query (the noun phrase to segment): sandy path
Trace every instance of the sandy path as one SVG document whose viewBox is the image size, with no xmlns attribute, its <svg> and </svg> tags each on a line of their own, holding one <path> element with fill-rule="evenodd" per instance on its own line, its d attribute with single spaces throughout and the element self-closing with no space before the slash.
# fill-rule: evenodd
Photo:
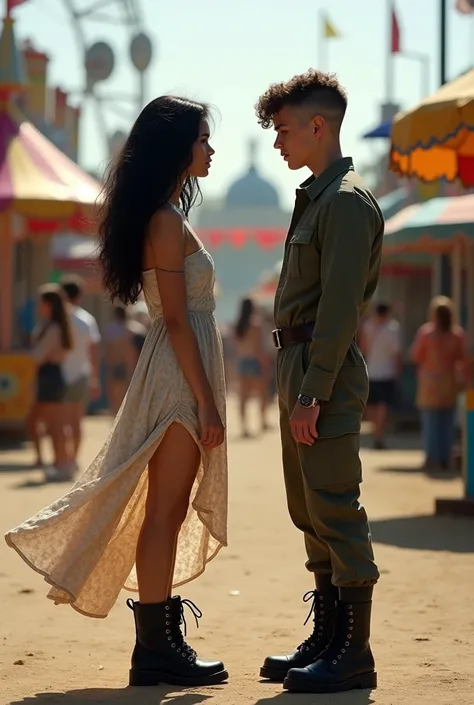
<svg viewBox="0 0 474 705">
<path fill-rule="evenodd" d="M 121 598 L 107 620 L 90 620 L 65 607 L 56 607 L 45 599 L 46 585 L 1 541 L 0 546 L 0 705 L 27 703 L 42 705 L 73 705 L 105 703 L 131 705 L 196 705 L 207 701 L 211 705 L 304 705 L 312 703 L 407 705 L 474 705 L 474 611 L 472 604 L 474 569 L 474 523 L 461 520 L 437 520 L 432 517 L 433 497 L 461 495 L 461 481 L 430 481 L 414 470 L 422 459 L 418 451 L 364 452 L 365 469 L 364 500 L 370 512 L 376 551 L 383 578 L 376 592 L 372 641 L 379 671 L 379 690 L 334 696 L 288 695 L 278 685 L 259 682 L 258 672 L 264 655 L 291 649 L 309 633 L 302 625 L 307 613 L 300 596 L 313 585 L 303 566 L 304 556 L 301 538 L 287 517 L 281 472 L 278 435 L 275 430 L 260 440 L 242 442 L 231 439 L 231 543 L 210 566 L 203 577 L 185 589 L 185 596 L 197 602 L 205 614 L 198 632 L 190 621 L 190 640 L 203 656 L 223 658 L 232 675 L 228 685 L 216 688 L 186 691 L 164 688 L 134 690 L 125 688 L 133 636 L 132 616 Z M 28 452 L 0 452 L 1 533 L 47 504 L 61 492 L 57 486 L 24 487 L 38 476 L 21 468 L 32 459 Z M 84 462 L 93 458 L 109 425 L 105 419 L 88 420 Z M 235 413 L 231 410 L 231 428 L 235 426 Z"/>
</svg>

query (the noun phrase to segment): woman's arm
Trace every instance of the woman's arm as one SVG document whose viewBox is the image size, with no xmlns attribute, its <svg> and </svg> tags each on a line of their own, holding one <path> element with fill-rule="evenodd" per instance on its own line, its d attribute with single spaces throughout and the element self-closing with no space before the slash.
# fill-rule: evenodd
<svg viewBox="0 0 474 705">
<path fill-rule="evenodd" d="M 32 350 L 32 355 L 38 365 L 48 362 L 57 352 L 61 344 L 59 327 L 55 323 L 51 323 L 47 328 L 42 336 L 35 344 Z"/>
<path fill-rule="evenodd" d="M 201 408 L 208 411 L 212 408 L 213 414 L 206 414 L 206 418 L 214 417 L 215 402 L 212 390 L 203 363 L 196 337 L 190 323 L 187 305 L 184 252 L 185 248 L 185 237 L 183 220 L 179 214 L 171 210 L 164 209 L 157 212 L 150 223 L 149 238 L 153 251 L 156 279 L 160 295 L 165 323 L 171 344 L 179 364 Z M 215 430 L 215 419 L 208 424 L 206 420 L 201 420 L 201 425 L 212 427 L 210 432 L 212 437 Z M 202 427 L 203 443 L 214 445 L 208 438 L 208 429 Z"/>
</svg>

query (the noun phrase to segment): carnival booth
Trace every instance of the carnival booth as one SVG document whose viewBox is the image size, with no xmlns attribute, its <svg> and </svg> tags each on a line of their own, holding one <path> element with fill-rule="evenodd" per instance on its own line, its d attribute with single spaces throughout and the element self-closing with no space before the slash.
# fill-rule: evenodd
<svg viewBox="0 0 474 705">
<path fill-rule="evenodd" d="M 466 190 L 474 188 L 474 69 L 445 85 L 414 108 L 396 116 L 392 127 L 391 168 L 402 177 L 414 176 L 428 183 L 441 180 L 461 184 Z M 429 253 L 432 259 L 432 294 L 444 293 L 451 296 L 466 327 L 470 354 L 474 359 L 474 196 L 468 194 L 457 198 L 435 199 L 419 207 L 414 207 L 398 214 L 387 227 L 386 250 L 394 252 Z M 437 500 L 437 512 L 474 513 L 474 396 L 473 379 L 471 374 L 471 387 L 464 396 L 464 449 L 463 456 L 465 487 L 465 497 L 461 500 Z"/>
<path fill-rule="evenodd" d="M 23 273 L 19 269 L 18 251 L 21 243 L 30 242 L 65 231 L 83 232 L 90 228 L 95 203 L 99 195 L 100 185 L 57 148 L 25 118 L 17 106 L 16 97 L 24 88 L 21 58 L 16 48 L 13 30 L 13 19 L 6 17 L 0 42 L 0 426 L 21 423 L 25 420 L 31 401 L 34 373 L 33 365 L 28 353 L 21 350 L 21 341 L 15 333 L 15 290 Z M 34 260 L 29 264 L 34 268 L 36 264 Z"/>
</svg>

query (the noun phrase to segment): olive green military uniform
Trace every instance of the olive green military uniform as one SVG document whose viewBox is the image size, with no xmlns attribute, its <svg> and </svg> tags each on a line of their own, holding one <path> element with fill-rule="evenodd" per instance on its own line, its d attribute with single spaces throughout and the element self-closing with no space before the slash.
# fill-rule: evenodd
<svg viewBox="0 0 474 705">
<path fill-rule="evenodd" d="M 350 157 L 335 162 L 318 178 L 311 177 L 296 191 L 296 202 L 285 246 L 284 260 L 275 302 L 275 322 L 277 329 L 294 328 L 306 323 L 315 323 L 311 342 L 288 346 L 278 351 L 277 370 L 284 472 L 289 512 L 294 523 L 304 534 L 308 558 L 307 568 L 314 573 L 330 573 L 334 584 L 339 587 L 371 585 L 380 577 L 374 559 L 367 516 L 359 500 L 362 475 L 359 454 L 360 425 L 368 394 L 368 378 L 365 362 L 355 342 L 358 323 L 376 289 L 380 266 L 384 225 L 382 214 L 374 198 L 355 171 Z M 319 437 L 312 446 L 297 444 L 291 435 L 290 417 L 300 392 L 322 403 L 317 427 Z"/>
</svg>

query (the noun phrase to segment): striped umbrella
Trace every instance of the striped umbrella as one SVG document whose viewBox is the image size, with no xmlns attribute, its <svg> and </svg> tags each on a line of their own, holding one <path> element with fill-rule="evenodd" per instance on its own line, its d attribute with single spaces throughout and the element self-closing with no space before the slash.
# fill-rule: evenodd
<svg viewBox="0 0 474 705">
<path fill-rule="evenodd" d="M 0 214 L 13 212 L 24 217 L 26 232 L 44 231 L 50 233 L 61 229 L 80 230 L 84 228 L 84 220 L 92 216 L 94 204 L 100 192 L 100 185 L 56 147 L 23 117 L 16 106 L 10 103 L 0 113 Z"/>
<path fill-rule="evenodd" d="M 455 80 L 443 86 L 434 94 L 426 98 L 416 107 L 395 117 L 392 128 L 390 161 L 392 169 L 401 176 L 416 176 L 423 181 L 432 182 L 443 178 L 451 182 L 459 179 L 466 188 L 474 186 L 474 68 Z"/>
<path fill-rule="evenodd" d="M 469 240 L 474 238 L 474 193 L 464 196 L 445 198 L 435 198 L 420 204 L 411 205 L 399 212 L 387 221 L 385 229 L 384 251 L 385 255 L 406 252 L 447 252 L 453 250 L 458 243 L 465 243 Z"/>
</svg>

